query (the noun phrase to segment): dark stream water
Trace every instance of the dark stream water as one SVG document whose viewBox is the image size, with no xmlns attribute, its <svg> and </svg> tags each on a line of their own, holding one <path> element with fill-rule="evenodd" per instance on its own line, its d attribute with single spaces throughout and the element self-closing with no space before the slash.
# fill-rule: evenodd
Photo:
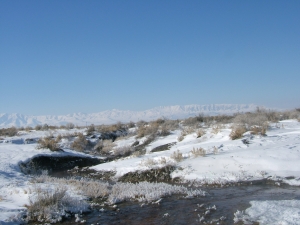
<svg viewBox="0 0 300 225">
<path fill-rule="evenodd" d="M 253 185 L 247 185 L 218 188 L 209 188 L 201 189 L 208 192 L 207 196 L 187 199 L 181 196 L 174 196 L 165 198 L 158 204 L 150 204 L 141 206 L 141 203 L 134 203 L 130 202 L 118 204 L 117 208 L 105 207 L 103 212 L 99 211 L 102 207 L 95 208 L 91 213 L 81 217 L 82 220 L 86 220 L 86 224 L 108 224 L 132 224 L 136 225 L 147 224 L 183 224 L 201 224 L 198 219 L 203 216 L 209 207 L 216 206 L 216 210 L 212 209 L 205 217 L 204 221 L 212 224 L 233 225 L 234 213 L 238 210 L 244 210 L 250 206 L 249 202 L 252 200 L 283 200 L 300 199 L 300 188 L 286 185 L 279 186 L 267 184 L 263 182 L 258 182 Z M 61 224 L 76 224 L 74 218 Z"/>
</svg>

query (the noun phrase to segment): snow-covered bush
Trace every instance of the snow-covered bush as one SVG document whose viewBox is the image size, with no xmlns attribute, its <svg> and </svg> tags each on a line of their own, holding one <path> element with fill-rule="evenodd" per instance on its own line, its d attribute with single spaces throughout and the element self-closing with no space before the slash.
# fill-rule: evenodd
<svg viewBox="0 0 300 225">
<path fill-rule="evenodd" d="M 35 191 L 35 195 L 31 196 L 29 205 L 26 205 L 27 209 L 27 220 L 30 221 L 48 222 L 53 223 L 60 222 L 65 217 L 70 217 L 69 212 L 74 212 L 72 213 L 83 211 L 88 211 L 88 205 L 86 202 L 73 198 L 66 193 L 66 189 L 61 188 L 52 189 L 48 187 L 44 189 L 38 188 Z"/>
<path fill-rule="evenodd" d="M 110 196 L 108 198 L 108 203 L 113 204 L 120 202 L 128 200 L 134 200 L 142 202 L 149 202 L 154 201 L 166 196 L 170 196 L 173 194 L 183 194 L 189 196 L 187 197 L 194 196 L 203 196 L 206 194 L 202 190 L 196 189 L 198 190 L 189 190 L 188 188 L 181 186 L 177 186 L 164 183 L 157 183 L 141 182 L 136 184 L 128 183 L 118 183 L 113 186 Z"/>
</svg>

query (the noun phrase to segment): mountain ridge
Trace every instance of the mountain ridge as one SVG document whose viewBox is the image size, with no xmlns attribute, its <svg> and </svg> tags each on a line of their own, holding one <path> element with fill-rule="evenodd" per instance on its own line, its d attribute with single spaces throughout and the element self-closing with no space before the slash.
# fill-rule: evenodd
<svg viewBox="0 0 300 225">
<path fill-rule="evenodd" d="M 30 116 L 18 113 L 10 113 L 12 114 L 4 113 L 0 114 L 0 128 L 9 127 L 13 126 L 18 127 L 35 126 L 39 124 L 58 125 L 63 125 L 67 123 L 72 123 L 76 125 L 99 124 L 111 124 L 119 121 L 122 122 L 127 122 L 131 121 L 135 122 L 141 120 L 149 121 L 163 117 L 170 119 L 181 119 L 196 115 L 200 113 L 210 115 L 227 114 L 231 114 L 239 112 L 247 112 L 256 110 L 258 106 L 254 104 L 212 104 L 202 105 L 192 104 L 190 105 L 183 105 L 161 106 L 146 110 L 141 111 L 121 110 L 115 109 L 103 111 L 95 113 L 72 113 L 64 115 L 50 115 Z"/>
</svg>

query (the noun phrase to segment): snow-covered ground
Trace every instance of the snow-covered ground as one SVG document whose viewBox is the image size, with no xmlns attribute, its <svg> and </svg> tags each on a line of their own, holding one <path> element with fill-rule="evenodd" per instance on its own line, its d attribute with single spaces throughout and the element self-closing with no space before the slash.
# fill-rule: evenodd
<svg viewBox="0 0 300 225">
<path fill-rule="evenodd" d="M 210 128 L 204 129 L 206 134 L 198 139 L 195 132 L 185 136 L 182 141 L 178 141 L 181 131 L 177 130 L 165 137 L 160 137 L 150 144 L 145 155 L 136 157 L 130 156 L 126 158 L 94 166 L 93 169 L 101 171 L 111 170 L 116 171 L 116 178 L 130 172 L 144 170 L 155 167 L 161 167 L 167 164 L 173 164 L 179 168 L 172 173 L 172 177 L 179 177 L 183 180 L 190 181 L 196 181 L 200 184 L 209 184 L 244 181 L 266 178 L 283 181 L 291 185 L 300 185 L 300 123 L 295 120 L 286 120 L 276 124 L 272 124 L 266 136 L 254 135 L 246 133 L 242 139 L 232 140 L 228 137 L 231 131 L 230 125 L 223 126 L 217 131 Z M 28 177 L 21 173 L 18 163 L 38 154 L 63 154 L 61 153 L 54 153 L 44 149 L 36 150 L 36 144 L 23 144 L 22 140 L 28 138 L 34 138 L 45 136 L 46 132 L 29 132 L 17 137 L 6 138 L 0 142 L 0 224 L 20 211 L 25 209 L 24 204 L 28 204 L 30 182 Z M 257 201 L 251 202 L 251 207 L 244 212 L 235 214 L 237 219 L 243 218 L 259 221 L 263 224 L 300 224 L 294 221 L 300 221 L 300 200 L 293 200 L 292 202 L 276 201 Z M 136 140 L 133 136 L 129 138 L 117 140 L 115 148 L 130 145 Z M 169 150 L 158 152 L 150 152 L 154 148 L 166 144 L 175 142 Z M 206 151 L 205 156 L 195 156 L 190 151 L 202 148 Z M 183 156 L 183 160 L 177 163 L 171 155 L 179 151 Z M 276 211 L 284 212 L 284 216 L 276 221 Z M 262 210 L 270 213 L 257 214 Z M 290 219 L 288 215 L 292 216 L 293 220 Z M 272 213 L 268 208 L 272 208 Z M 64 131 L 56 131 L 63 133 Z"/>
<path fill-rule="evenodd" d="M 232 141 L 229 137 L 231 130 L 229 125 L 221 130 L 217 133 L 208 128 L 204 136 L 197 138 L 196 133 L 192 133 L 186 136 L 180 143 L 177 139 L 181 131 L 176 131 L 172 134 L 166 137 L 162 137 L 151 143 L 147 148 L 147 154 L 142 157 L 135 157 L 98 165 L 91 168 L 98 170 L 116 170 L 116 176 L 121 176 L 129 172 L 148 169 L 146 161 L 151 161 L 151 167 L 154 161 L 155 166 L 164 166 L 160 163 L 163 156 L 167 162 L 174 163 L 183 169 L 174 171 L 172 177 L 180 177 L 185 180 L 194 180 L 206 183 L 221 183 L 233 181 L 233 182 L 258 179 L 267 178 L 278 179 L 279 177 L 289 184 L 296 185 L 300 185 L 300 123 L 294 120 L 282 121 L 278 124 L 273 124 L 271 129 L 267 131 L 267 136 L 253 135 L 249 133 L 245 133 L 244 138 Z M 150 153 L 154 147 L 173 142 L 177 142 L 167 151 Z M 207 152 L 205 156 L 195 157 L 191 152 L 193 149 L 202 148 Z M 183 161 L 176 163 L 172 157 L 172 153 L 179 151 L 183 156 Z M 122 139 L 122 145 L 131 144 L 133 140 L 129 138 L 128 143 Z M 284 179 L 293 175 L 294 179 Z M 243 142 L 242 140 L 247 140 L 248 144 Z"/>
<path fill-rule="evenodd" d="M 66 151 L 65 153 L 53 152 L 47 149 L 36 149 L 36 143 L 28 144 L 24 144 L 25 139 L 33 139 L 49 135 L 49 131 L 32 131 L 30 132 L 23 132 L 18 136 L 5 138 L 4 140 L 0 140 L 0 224 L 7 224 L 3 222 L 10 218 L 16 216 L 20 212 L 26 209 L 24 205 L 29 203 L 29 197 L 32 187 L 31 183 L 29 181 L 29 177 L 24 175 L 20 170 L 18 163 L 26 160 L 34 156 L 43 154 L 44 155 L 59 155 L 63 154 L 67 155 L 70 154 L 74 155 L 75 154 L 79 155 L 81 153 L 75 153 L 71 151 Z M 50 133 L 54 134 L 64 134 L 71 131 L 67 131 L 62 130 Z M 79 130 L 72 130 L 72 132 L 77 131 L 81 131 Z"/>
</svg>

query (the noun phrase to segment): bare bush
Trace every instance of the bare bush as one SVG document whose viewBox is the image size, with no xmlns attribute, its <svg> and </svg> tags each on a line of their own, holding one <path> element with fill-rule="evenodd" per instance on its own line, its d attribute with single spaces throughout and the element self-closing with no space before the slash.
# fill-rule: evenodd
<svg viewBox="0 0 300 225">
<path fill-rule="evenodd" d="M 167 136 L 171 133 L 170 130 L 166 124 L 163 124 L 161 127 L 159 132 L 159 136 Z"/>
<path fill-rule="evenodd" d="M 127 126 L 126 125 L 121 123 L 122 122 L 118 122 L 118 123 L 110 125 L 101 125 L 96 127 L 96 130 L 101 133 L 106 133 L 115 132 L 121 130 L 126 130 L 127 128 Z M 134 124 L 133 125 L 134 127 Z"/>
<path fill-rule="evenodd" d="M 113 149 L 114 155 L 125 156 L 127 156 L 131 154 L 134 150 L 134 148 L 130 146 L 120 146 L 122 147 L 115 148 Z"/>
<path fill-rule="evenodd" d="M 180 143 L 183 139 L 184 141 L 184 135 L 181 134 L 177 139 Z"/>
<path fill-rule="evenodd" d="M 197 157 L 202 156 L 203 158 L 206 154 L 206 152 L 203 148 L 199 147 L 201 148 L 193 148 L 191 151 L 191 155 L 192 153 L 193 157 Z"/>
<path fill-rule="evenodd" d="M 69 129 L 74 129 L 75 127 L 76 126 L 72 123 L 68 123 L 65 125 L 66 129 L 71 130 Z"/>
<path fill-rule="evenodd" d="M 184 136 L 188 135 L 195 132 L 195 128 L 193 127 L 184 127 L 182 131 L 181 130 L 181 135 Z"/>
<path fill-rule="evenodd" d="M 56 188 L 55 190 L 47 189 L 47 190 L 39 188 L 39 189 L 35 190 L 36 194 L 35 196 L 30 197 L 29 201 L 30 201 L 29 205 L 26 205 L 27 209 L 27 220 L 32 221 L 47 222 L 54 223 L 62 221 L 64 216 L 68 215 L 68 212 L 76 210 L 75 211 L 79 210 L 86 211 L 88 210 L 88 204 L 72 198 L 67 194 L 65 188 Z"/>
<path fill-rule="evenodd" d="M 88 126 L 87 131 L 87 135 L 89 135 L 93 134 L 93 131 L 94 133 L 96 129 L 95 128 L 94 124 L 90 124 L 92 125 Z"/>
<path fill-rule="evenodd" d="M 153 123 L 151 124 L 138 127 L 137 132 L 137 137 L 140 138 L 141 138 L 148 135 L 156 135 L 158 131 L 158 129 L 159 127 L 157 123 Z"/>
<path fill-rule="evenodd" d="M 260 134 L 261 135 L 266 135 L 267 127 L 267 125 L 260 127 L 259 126 L 255 126 L 251 127 L 250 132 L 252 133 L 250 134 L 256 135 Z"/>
<path fill-rule="evenodd" d="M 233 140 L 241 138 L 246 131 L 247 131 L 245 127 L 243 126 L 237 126 L 233 127 L 233 128 L 229 136 L 231 136 L 229 137 Z"/>
<path fill-rule="evenodd" d="M 106 154 L 110 154 L 110 152 L 114 149 L 112 148 L 116 146 L 115 145 L 112 140 L 102 140 L 100 141 L 95 145 L 94 150 L 95 150 L 101 154 L 108 155 Z"/>
<path fill-rule="evenodd" d="M 37 148 L 38 149 L 50 149 L 52 151 L 59 151 L 60 149 L 60 147 L 58 143 L 59 141 L 59 139 L 54 139 L 53 136 L 47 136 L 43 138 L 41 138 L 39 139 L 37 143 L 38 143 Z"/>
<path fill-rule="evenodd" d="M 219 151 L 217 147 L 215 145 L 213 148 L 213 152 L 215 155 L 219 153 Z"/>
<path fill-rule="evenodd" d="M 0 136 L 7 136 L 11 137 L 17 135 L 18 131 L 18 130 L 17 128 L 13 126 L 13 127 L 8 128 L 4 128 L 0 129 Z"/>
<path fill-rule="evenodd" d="M 216 124 L 212 126 L 212 131 L 210 131 L 214 134 L 218 134 L 221 130 L 222 129 L 225 127 L 220 124 Z"/>
<path fill-rule="evenodd" d="M 197 138 L 199 138 L 203 136 L 204 134 L 205 136 L 205 131 L 202 129 L 198 129 L 196 132 Z"/>
<path fill-rule="evenodd" d="M 77 137 L 76 139 L 75 137 L 75 139 L 71 145 L 71 148 L 77 151 L 83 151 L 89 146 L 89 142 L 82 133 L 79 133 Z"/>
<path fill-rule="evenodd" d="M 172 155 L 169 157 L 175 160 L 177 162 L 181 162 L 183 160 L 183 156 L 181 152 L 179 150 L 175 151 L 174 151 Z"/>
</svg>

